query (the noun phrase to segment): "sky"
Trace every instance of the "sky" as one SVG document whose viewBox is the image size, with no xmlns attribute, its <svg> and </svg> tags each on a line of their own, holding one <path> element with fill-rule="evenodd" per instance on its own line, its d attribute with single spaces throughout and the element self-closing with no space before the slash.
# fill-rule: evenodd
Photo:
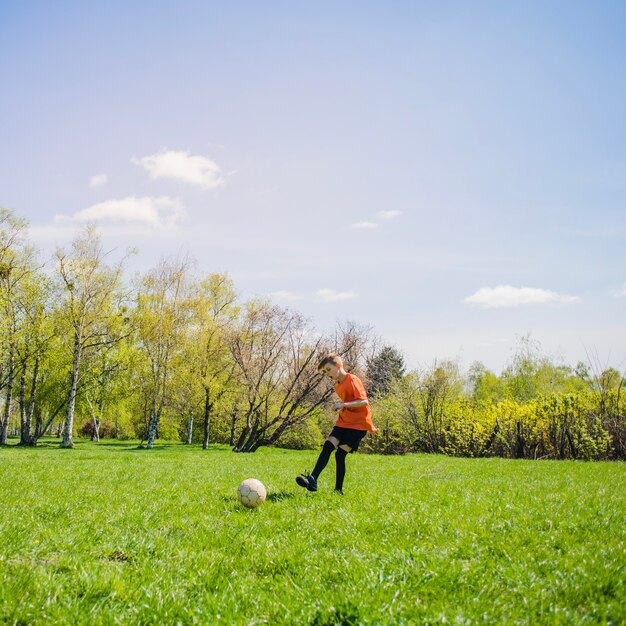
<svg viewBox="0 0 626 626">
<path fill-rule="evenodd" d="M 383 342 L 401 350 L 409 368 L 426 366 L 435 360 L 456 359 L 463 369 L 478 359 L 498 373 L 509 362 L 520 338 L 529 334 L 553 360 L 571 365 L 595 355 L 602 364 L 626 369 L 626 6 L 623 2 L 484 2 L 409 1 L 227 2 L 198 1 L 0 2 L 0 205 L 29 220 L 31 237 L 48 259 L 57 245 L 66 245 L 85 222 L 96 222 L 108 249 L 138 248 L 128 271 L 147 271 L 163 257 L 187 254 L 196 259 L 199 273 L 228 272 L 242 298 L 265 297 L 306 314 L 318 330 L 327 331 L 344 319 L 371 326 Z"/>
</svg>

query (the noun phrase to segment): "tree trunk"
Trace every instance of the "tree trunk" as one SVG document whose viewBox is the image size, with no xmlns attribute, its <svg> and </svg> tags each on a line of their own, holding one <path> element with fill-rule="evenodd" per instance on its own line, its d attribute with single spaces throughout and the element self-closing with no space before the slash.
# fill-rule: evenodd
<svg viewBox="0 0 626 626">
<path fill-rule="evenodd" d="M 187 446 L 192 444 L 193 436 L 193 413 L 190 409 L 187 421 L 187 438 L 186 442 Z"/>
<path fill-rule="evenodd" d="M 165 368 L 162 375 L 157 378 L 157 384 L 152 401 L 149 427 L 148 428 L 148 438 L 147 449 L 153 449 L 155 439 L 159 438 L 159 432 L 160 418 L 165 402 L 167 371 Z"/>
<path fill-rule="evenodd" d="M 42 430 L 43 421 L 43 417 L 39 408 L 36 413 L 35 412 L 33 416 L 35 420 L 35 426 L 34 433 L 32 437 L 32 445 L 35 446 L 40 435 L 39 434 Z"/>
<path fill-rule="evenodd" d="M 103 388 L 100 393 L 98 408 L 98 413 L 99 417 L 97 419 L 97 423 L 95 424 L 96 430 L 96 437 L 97 437 L 96 441 L 100 442 L 100 436 L 99 431 L 101 424 L 102 419 L 104 415 L 104 411 L 105 405 L 104 401 L 105 393 L 105 389 Z"/>
<path fill-rule="evenodd" d="M 288 418 L 287 418 L 273 431 L 271 435 L 267 437 L 266 445 L 272 445 L 277 442 L 282 435 L 290 428 L 295 424 Z M 301 422 L 303 418 L 299 418 Z"/>
<path fill-rule="evenodd" d="M 32 428 L 34 413 L 36 402 L 36 395 L 38 380 L 38 376 L 40 359 L 38 355 L 35 360 L 29 400 L 26 412 L 26 418 L 24 430 L 28 433 L 28 441 L 26 445 L 32 446 L 36 446 L 36 438 L 32 432 Z"/>
<path fill-rule="evenodd" d="M 29 445 L 30 441 L 30 429 L 26 422 L 26 380 L 27 358 L 27 353 L 21 360 L 21 370 L 19 384 L 19 398 L 20 420 L 20 440 L 19 445 Z"/>
<path fill-rule="evenodd" d="M 265 433 L 265 428 L 259 428 L 259 419 L 258 415 L 255 415 L 255 419 L 253 424 L 250 414 L 247 420 L 247 424 L 240 436 L 234 449 L 235 452 L 253 452 L 259 447 L 260 441 L 263 437 Z"/>
<path fill-rule="evenodd" d="M 100 419 L 98 419 L 94 414 L 93 418 L 94 424 L 94 430 L 91 439 L 92 441 L 99 442 L 100 440 L 99 430 L 100 428 Z"/>
<path fill-rule="evenodd" d="M 247 424 L 242 431 L 240 435 L 235 444 L 233 451 L 237 452 L 241 452 L 250 431 L 250 428 Z"/>
<path fill-rule="evenodd" d="M 0 446 L 2 446 L 6 445 L 7 441 L 8 431 L 8 415 L 2 422 L 0 425 Z"/>
<path fill-rule="evenodd" d="M 246 419 L 246 424 L 239 436 L 235 445 L 234 450 L 236 453 L 241 451 L 249 435 L 252 430 L 252 416 L 254 408 L 251 402 L 250 406 L 247 412 Z"/>
<path fill-rule="evenodd" d="M 95 410 L 93 404 L 89 398 L 89 394 L 86 394 L 86 400 L 89 406 L 94 427 L 91 437 L 91 441 L 99 442 L 100 438 L 99 433 L 100 423 L 100 419 L 98 418 Z"/>
<path fill-rule="evenodd" d="M 212 406 L 210 399 L 210 390 L 207 388 L 205 388 L 205 402 L 203 418 L 204 435 L 203 440 L 203 448 L 204 450 L 208 449 L 209 442 L 210 424 L 210 417 Z"/>
<path fill-rule="evenodd" d="M 230 438 L 229 445 L 234 447 L 236 442 L 236 432 L 237 424 L 239 416 L 239 413 L 238 409 L 235 409 L 232 416 L 231 425 Z"/>
<path fill-rule="evenodd" d="M 264 430 L 262 429 L 258 430 L 254 428 L 245 441 L 235 451 L 243 453 L 250 453 L 254 452 L 262 445 L 266 442 L 264 436 Z"/>
<path fill-rule="evenodd" d="M 11 344 L 7 367 L 8 371 L 7 376 L 7 388 L 5 398 L 4 414 L 0 428 L 0 445 L 6 445 L 8 433 L 8 429 L 11 410 L 12 395 L 14 374 L 14 348 Z"/>
<path fill-rule="evenodd" d="M 152 404 L 150 412 L 150 420 L 148 428 L 148 437 L 147 448 L 152 449 L 154 445 L 155 440 L 158 427 L 159 414 L 158 413 L 156 403 L 156 398 L 154 398 Z"/>
<path fill-rule="evenodd" d="M 70 378 L 70 388 L 68 398 L 68 403 L 65 421 L 63 427 L 63 440 L 61 444 L 61 448 L 69 448 L 73 447 L 73 426 L 77 387 L 79 372 L 81 357 L 81 348 L 79 335 L 75 334 L 73 354 L 73 363 Z"/>
<path fill-rule="evenodd" d="M 40 409 L 37 410 L 37 415 L 35 429 L 32 439 L 33 441 L 33 445 L 36 445 L 39 439 L 47 433 L 51 431 L 53 423 L 57 416 L 64 408 L 66 401 L 65 399 L 62 403 L 57 406 L 55 410 L 47 414 L 45 420 L 44 420 Z M 57 437 L 61 437 L 63 421 L 61 420 L 57 427 Z"/>
</svg>

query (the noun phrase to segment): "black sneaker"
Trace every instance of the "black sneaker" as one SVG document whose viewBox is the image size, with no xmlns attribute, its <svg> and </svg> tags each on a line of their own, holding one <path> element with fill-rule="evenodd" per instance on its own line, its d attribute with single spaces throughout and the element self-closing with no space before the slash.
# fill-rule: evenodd
<svg viewBox="0 0 626 626">
<path fill-rule="evenodd" d="M 307 474 L 302 474 L 295 479 L 298 485 L 305 488 L 309 491 L 313 492 L 317 491 L 317 483 L 315 478 L 311 474 L 305 475 Z"/>
</svg>

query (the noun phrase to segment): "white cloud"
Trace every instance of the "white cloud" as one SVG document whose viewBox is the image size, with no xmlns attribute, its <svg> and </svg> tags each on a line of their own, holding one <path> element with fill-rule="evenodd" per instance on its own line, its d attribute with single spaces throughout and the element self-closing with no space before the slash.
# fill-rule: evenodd
<svg viewBox="0 0 626 626">
<path fill-rule="evenodd" d="M 94 188 L 104 186 L 107 182 L 108 178 L 106 174 L 96 174 L 98 175 L 91 176 L 89 182 L 89 187 Z"/>
<path fill-rule="evenodd" d="M 68 222 L 80 222 L 103 221 L 111 223 L 138 223 L 148 225 L 158 229 L 167 229 L 176 227 L 178 220 L 186 214 L 180 200 L 167 197 L 140 197 L 130 196 L 122 199 L 111 200 L 93 205 L 70 216 L 59 215 L 55 216 L 55 222 L 59 223 Z"/>
<path fill-rule="evenodd" d="M 225 183 L 220 167 L 212 160 L 207 157 L 199 155 L 191 155 L 186 151 L 163 150 L 159 152 L 139 159 L 133 158 L 132 163 L 143 167 L 149 174 L 151 179 L 165 178 L 178 180 L 208 189 L 217 187 Z"/>
<path fill-rule="evenodd" d="M 626 297 L 626 283 L 624 283 L 621 288 L 616 291 L 615 294 L 618 297 Z"/>
<path fill-rule="evenodd" d="M 354 291 L 340 292 L 327 288 L 317 290 L 316 294 L 319 298 L 325 301 L 330 302 L 353 299 L 358 296 Z"/>
<path fill-rule="evenodd" d="M 293 292 L 282 290 L 278 290 L 280 291 L 271 292 L 269 296 L 275 299 L 290 301 L 300 300 L 304 299 L 302 295 Z"/>
<path fill-rule="evenodd" d="M 389 219 L 397 217 L 401 215 L 403 211 L 395 210 L 383 210 L 377 213 L 377 217 L 384 219 Z"/>
<path fill-rule="evenodd" d="M 351 227 L 353 229 L 376 229 L 378 226 L 378 224 L 372 222 L 362 221 L 361 222 L 357 222 L 352 224 Z"/>
<path fill-rule="evenodd" d="M 481 288 L 472 295 L 464 299 L 464 302 L 477 305 L 483 308 L 494 308 L 513 307 L 531 304 L 566 303 L 578 302 L 581 299 L 575 296 L 562 295 L 552 291 L 535 288 L 518 288 L 507 285 L 501 285 L 494 288 Z"/>
</svg>

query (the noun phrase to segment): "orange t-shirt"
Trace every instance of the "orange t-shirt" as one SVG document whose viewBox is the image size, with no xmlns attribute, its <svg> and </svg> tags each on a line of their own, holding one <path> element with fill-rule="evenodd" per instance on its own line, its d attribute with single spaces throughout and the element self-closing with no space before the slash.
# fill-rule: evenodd
<svg viewBox="0 0 626 626">
<path fill-rule="evenodd" d="M 354 408 L 345 408 L 340 411 L 338 419 L 335 425 L 341 427 L 359 430 L 366 430 L 372 433 L 379 431 L 373 424 L 371 408 L 368 404 L 367 406 Z M 336 383 L 335 390 L 342 402 L 349 402 L 359 400 L 367 400 L 367 395 L 365 389 L 360 379 L 353 375 L 348 373 L 343 381 Z"/>
</svg>

